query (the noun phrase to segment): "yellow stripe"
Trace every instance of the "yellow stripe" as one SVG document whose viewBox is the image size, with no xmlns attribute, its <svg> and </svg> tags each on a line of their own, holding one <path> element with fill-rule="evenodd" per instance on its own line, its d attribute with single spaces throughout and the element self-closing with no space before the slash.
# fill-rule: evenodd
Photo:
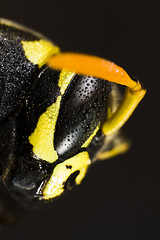
<svg viewBox="0 0 160 240">
<path fill-rule="evenodd" d="M 91 135 L 82 146 L 82 148 L 85 148 L 89 145 L 93 138 L 96 134 L 100 127 L 100 124 L 99 124 Z"/>
<path fill-rule="evenodd" d="M 75 74 L 74 72 L 70 72 L 66 70 L 63 69 L 60 74 L 60 78 L 58 84 L 59 88 L 60 86 L 60 91 L 62 95 L 63 95 L 70 82 Z"/>
<path fill-rule="evenodd" d="M 29 138 L 29 142 L 33 145 L 33 151 L 36 156 L 51 163 L 52 163 L 58 159 L 58 157 L 57 153 L 54 148 L 53 142 L 54 138 L 55 127 L 59 111 L 61 98 L 63 97 L 59 96 L 58 97 L 56 103 L 54 103 L 49 107 L 47 109 L 40 117 L 38 121 L 37 125 L 34 132 L 33 132 Z"/>
<path fill-rule="evenodd" d="M 40 40 L 38 41 L 24 41 L 20 42 L 22 43 L 26 58 L 31 62 L 36 65 L 36 64 L 39 65 L 39 68 L 43 66 L 51 56 L 56 54 L 59 53 L 60 49 L 56 46 L 54 46 L 51 42 L 44 40 Z"/>
<path fill-rule="evenodd" d="M 80 171 L 79 175 L 77 176 L 75 180 L 76 184 L 80 184 L 86 173 L 88 167 L 91 162 L 89 158 L 89 156 L 87 152 L 81 152 L 73 157 L 59 164 L 54 168 L 53 173 L 45 188 L 43 192 L 43 197 L 44 199 L 48 199 L 56 197 L 63 193 L 64 189 L 64 185 L 67 180 L 71 174 L 78 170 Z M 70 168 L 69 168 L 65 166 L 70 166 Z"/>
<path fill-rule="evenodd" d="M 58 155 L 54 147 L 53 143 L 54 139 L 54 135 L 56 123 L 58 116 L 60 107 L 60 103 L 62 98 L 62 96 L 58 96 L 57 101 L 54 103 L 49 107 L 47 109 L 39 118 L 37 125 L 34 131 L 29 138 L 29 142 L 33 145 L 33 152 L 38 158 L 42 159 L 51 163 L 55 162 L 58 159 Z M 60 76 L 58 84 L 60 88 L 61 94 L 65 94 L 64 93 L 69 83 L 74 75 L 74 73 L 63 70 Z"/>
</svg>

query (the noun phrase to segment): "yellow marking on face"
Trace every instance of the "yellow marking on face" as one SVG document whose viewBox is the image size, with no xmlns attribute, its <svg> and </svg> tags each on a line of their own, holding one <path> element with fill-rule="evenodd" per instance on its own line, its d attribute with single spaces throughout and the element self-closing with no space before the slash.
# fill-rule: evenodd
<svg viewBox="0 0 160 240">
<path fill-rule="evenodd" d="M 62 95 L 63 95 L 70 82 L 75 74 L 74 72 L 71 72 L 63 69 L 60 74 L 59 82 L 58 83 L 59 88 L 60 86 L 60 91 Z"/>
<path fill-rule="evenodd" d="M 89 158 L 89 156 L 88 152 L 84 151 L 86 152 L 80 152 L 80 153 L 65 161 L 59 164 L 54 168 L 53 173 L 45 188 L 44 187 L 43 196 L 44 199 L 48 199 L 56 197 L 63 193 L 64 189 L 64 185 L 67 180 L 71 174 L 78 170 L 80 171 L 79 175 L 77 176 L 75 180 L 76 184 L 80 184 L 86 173 L 87 169 L 91 162 Z M 68 165 L 73 167 L 70 168 L 67 168 Z"/>
<path fill-rule="evenodd" d="M 99 124 L 91 135 L 82 146 L 82 148 L 85 148 L 89 145 L 93 138 L 96 134 L 100 127 L 100 124 Z"/>
<path fill-rule="evenodd" d="M 21 42 L 23 46 L 23 50 L 24 48 L 26 58 L 31 62 L 36 65 L 36 64 L 39 65 L 39 68 L 43 66 L 51 56 L 56 54 L 59 53 L 60 49 L 56 46 L 54 46 L 51 42 L 44 40 L 40 40 L 38 41 L 21 41 Z"/>
<path fill-rule="evenodd" d="M 37 125 L 34 131 L 29 138 L 29 142 L 33 145 L 33 151 L 36 156 L 51 163 L 52 163 L 58 159 L 58 157 L 57 153 L 54 148 L 53 142 L 54 138 L 54 135 L 55 127 L 59 111 L 61 98 L 63 97 L 59 96 L 58 95 L 57 99 L 58 100 L 49 107 L 47 109 L 40 117 L 38 121 Z"/>
</svg>

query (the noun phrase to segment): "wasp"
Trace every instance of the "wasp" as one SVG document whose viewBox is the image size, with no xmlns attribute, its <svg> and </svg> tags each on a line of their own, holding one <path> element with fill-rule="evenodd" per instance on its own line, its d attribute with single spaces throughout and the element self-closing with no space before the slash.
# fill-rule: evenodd
<svg viewBox="0 0 160 240">
<path fill-rule="evenodd" d="M 61 52 L 59 47 L 42 35 L 32 30 L 11 21 L 0 19 L 0 142 L 0 221 L 9 223 L 15 221 L 29 208 L 36 205 L 40 202 L 47 202 L 61 195 L 73 186 L 80 184 L 91 164 L 97 160 L 109 158 L 126 151 L 130 144 L 121 134 L 120 129 L 128 119 L 146 93 L 140 82 L 132 80 L 125 71 L 114 63 L 102 58 L 81 53 Z M 127 88 L 121 101 L 117 101 L 118 88 L 121 84 Z"/>
</svg>

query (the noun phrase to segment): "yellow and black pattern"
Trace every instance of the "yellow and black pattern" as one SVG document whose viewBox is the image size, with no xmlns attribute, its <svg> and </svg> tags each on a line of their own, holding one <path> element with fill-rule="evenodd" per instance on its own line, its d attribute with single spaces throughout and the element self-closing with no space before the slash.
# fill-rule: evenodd
<svg viewBox="0 0 160 240">
<path fill-rule="evenodd" d="M 79 184 L 83 178 L 91 162 L 89 154 L 86 149 L 98 131 L 102 122 L 106 116 L 103 108 L 107 108 L 108 94 L 110 91 L 110 84 L 102 80 L 89 77 L 79 76 L 72 72 L 63 69 L 59 74 L 59 79 L 57 83 L 58 87 L 57 92 L 58 94 L 56 100 L 40 115 L 35 128 L 29 137 L 29 143 L 33 146 L 32 151 L 36 158 L 44 160 L 52 164 L 56 162 L 51 177 L 43 191 L 43 198 L 46 199 L 53 198 L 60 195 L 65 189 L 66 183 L 76 171 L 77 173 L 74 180 L 72 177 L 72 184 Z M 102 110 L 95 106 L 97 99 L 104 102 Z M 96 91 L 98 85 L 101 86 L 100 91 Z M 73 100 L 75 104 L 70 105 Z M 86 109 L 86 100 L 88 104 Z M 29 114 L 32 116 L 33 112 Z M 90 88 L 86 87 L 90 85 Z M 102 95 L 103 91 L 105 94 Z"/>
<path fill-rule="evenodd" d="M 54 134 L 58 115 L 63 94 L 65 93 L 65 90 L 75 74 L 71 72 L 68 72 L 64 70 L 62 70 L 59 76 L 58 86 L 60 89 L 59 95 L 54 103 L 46 109 L 46 111 L 39 117 L 37 125 L 33 133 L 29 137 L 29 141 L 33 146 L 33 153 L 39 158 L 51 163 L 55 162 L 58 158 L 58 154 L 54 148 L 54 143 L 53 145 L 54 139 Z"/>
<path fill-rule="evenodd" d="M 0 80 L 0 216 L 7 222 L 14 222 L 24 211 L 32 206 L 36 206 L 39 201 L 45 202 L 61 195 L 65 190 L 70 189 L 76 184 L 80 184 L 85 175 L 90 164 L 99 159 L 106 159 L 114 156 L 127 150 L 129 146 L 129 142 L 122 135 L 120 129 L 130 116 L 141 100 L 144 96 L 146 91 L 142 87 L 140 83 L 132 80 L 126 72 L 120 67 L 110 61 L 93 56 L 83 54 L 67 53 L 60 53 L 60 48 L 40 34 L 32 30 L 11 21 L 0 19 L 0 60 L 1 58 L 0 71 L 1 75 Z M 118 90 L 116 85 L 122 85 L 126 86 L 126 90 L 122 100 L 116 101 Z"/>
</svg>

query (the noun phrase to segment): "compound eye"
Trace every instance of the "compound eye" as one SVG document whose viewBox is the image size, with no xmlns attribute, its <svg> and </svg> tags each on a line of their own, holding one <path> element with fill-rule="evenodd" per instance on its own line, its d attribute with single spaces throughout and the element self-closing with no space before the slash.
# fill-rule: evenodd
<svg viewBox="0 0 160 240">
<path fill-rule="evenodd" d="M 132 80 L 126 72 L 122 68 L 111 62 L 107 60 L 98 57 L 87 55 L 82 54 L 66 53 L 62 53 L 52 58 L 47 63 L 52 67 L 58 69 L 65 68 L 73 71 L 80 74 L 89 75 L 96 77 L 101 78 L 108 81 L 123 85 L 127 87 L 126 92 L 122 101 L 116 112 L 112 115 L 110 119 L 106 121 L 102 128 L 102 132 L 106 135 L 110 135 L 117 131 L 126 122 L 133 112 L 141 100 L 144 96 L 146 92 L 142 87 L 140 83 Z"/>
<path fill-rule="evenodd" d="M 69 158 L 77 154 L 83 145 L 94 132 L 99 125 L 99 128 L 106 117 L 109 103 L 109 94 L 111 90 L 111 85 L 109 82 L 89 76 L 84 76 L 76 74 L 74 78 L 67 89 L 63 97 L 56 125 L 54 139 L 54 145 L 57 152 L 60 157 L 64 159 Z"/>
</svg>

